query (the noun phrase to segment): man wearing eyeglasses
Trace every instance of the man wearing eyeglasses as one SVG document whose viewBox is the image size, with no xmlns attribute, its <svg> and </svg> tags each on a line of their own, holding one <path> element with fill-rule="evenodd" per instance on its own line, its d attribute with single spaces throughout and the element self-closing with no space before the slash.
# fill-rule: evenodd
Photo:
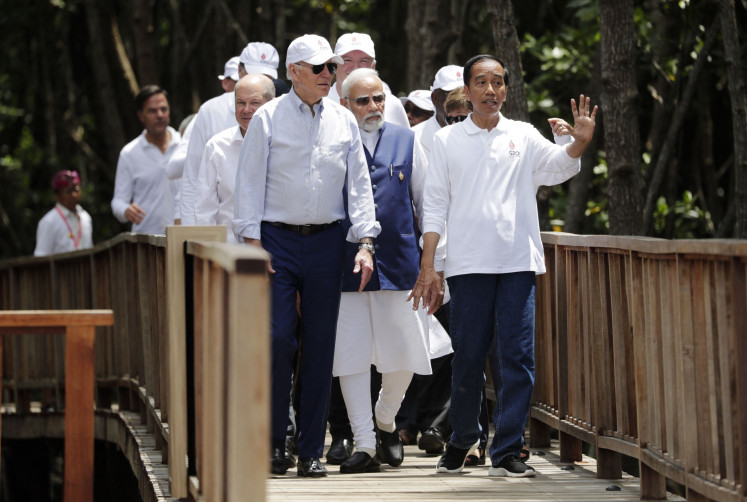
<svg viewBox="0 0 747 502">
<path fill-rule="evenodd" d="M 356 69 L 363 68 L 376 69 L 377 62 L 374 44 L 369 34 L 352 32 L 344 34 L 338 38 L 334 49 L 335 54 L 341 57 L 343 61 L 335 76 L 336 80 L 335 86 L 331 89 L 328 97 L 337 103 L 342 95 L 342 85 L 349 74 Z M 404 108 L 397 98 L 393 96 L 387 84 L 383 83 L 384 91 L 388 105 L 385 109 L 384 114 L 385 121 L 409 128 L 409 122 Z"/>
<path fill-rule="evenodd" d="M 340 102 L 350 109 L 358 122 L 369 168 L 378 220 L 382 226 L 374 254 L 375 269 L 371 279 L 362 293 L 357 286 L 356 278 L 346 270 L 343 275 L 343 290 L 337 329 L 333 375 L 338 376 L 355 441 L 356 453 L 340 465 L 340 473 L 379 472 L 381 461 L 397 468 L 403 461 L 403 446 L 395 426 L 395 417 L 414 373 L 431 374 L 428 340 L 429 323 L 425 312 L 410 309 L 406 300 L 418 271 L 419 249 L 414 206 L 418 215 L 423 203 L 422 195 L 425 182 L 426 160 L 410 129 L 385 122 L 385 96 L 382 82 L 374 69 L 357 69 L 349 74 L 342 86 L 343 97 Z M 371 390 L 371 364 L 382 374 L 382 384 L 376 385 L 375 428 L 372 417 Z M 346 262 L 356 253 L 355 246 L 347 243 Z"/>
<path fill-rule="evenodd" d="M 431 97 L 431 91 L 422 89 L 411 91 L 407 97 L 401 97 L 400 100 L 403 104 L 411 128 L 412 127 L 427 120 L 433 116 L 435 111 Z"/>
<path fill-rule="evenodd" d="M 293 86 L 289 93 L 267 103 L 256 111 L 249 125 L 240 151 L 234 198 L 235 206 L 233 229 L 239 241 L 262 247 L 272 256 L 268 263 L 272 300 L 272 474 L 285 474 L 285 443 L 293 359 L 299 343 L 296 338 L 296 297 L 300 294 L 300 343 L 303 348 L 297 376 L 301 384 L 297 447 L 299 476 L 314 477 L 327 475 L 319 459 L 323 453 L 343 267 L 347 267 L 360 278 L 359 290 L 365 287 L 373 271 L 373 240 L 382 229 L 376 220 L 370 178 L 357 124 L 349 111 L 326 97 L 332 84 L 332 76 L 343 59 L 333 53 L 327 40 L 317 35 L 305 35 L 294 40 L 287 49 L 286 69 Z M 345 239 L 358 244 L 353 264 L 344 261 Z M 347 214 L 352 224 L 346 233 L 341 223 Z M 343 198 L 343 187 L 347 192 L 347 207 Z"/>
</svg>

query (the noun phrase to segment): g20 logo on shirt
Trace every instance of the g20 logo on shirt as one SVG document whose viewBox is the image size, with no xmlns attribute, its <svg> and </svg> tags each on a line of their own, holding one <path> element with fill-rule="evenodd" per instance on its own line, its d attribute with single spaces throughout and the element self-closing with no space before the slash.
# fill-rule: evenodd
<svg viewBox="0 0 747 502">
<path fill-rule="evenodd" d="M 510 140 L 509 144 L 509 148 L 508 152 L 509 158 L 519 158 L 520 156 L 520 151 L 516 150 L 515 144 L 514 144 L 512 140 Z"/>
</svg>

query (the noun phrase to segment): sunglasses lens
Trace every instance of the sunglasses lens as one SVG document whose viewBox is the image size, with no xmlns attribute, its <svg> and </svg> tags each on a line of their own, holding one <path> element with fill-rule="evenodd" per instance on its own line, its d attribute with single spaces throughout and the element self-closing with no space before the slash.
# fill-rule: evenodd
<svg viewBox="0 0 747 502">
<path fill-rule="evenodd" d="M 335 74 L 337 70 L 337 63 L 327 63 L 327 68 L 330 74 Z"/>
<path fill-rule="evenodd" d="M 384 101 L 385 97 L 384 95 L 377 95 L 372 97 L 375 103 L 381 103 Z"/>
</svg>

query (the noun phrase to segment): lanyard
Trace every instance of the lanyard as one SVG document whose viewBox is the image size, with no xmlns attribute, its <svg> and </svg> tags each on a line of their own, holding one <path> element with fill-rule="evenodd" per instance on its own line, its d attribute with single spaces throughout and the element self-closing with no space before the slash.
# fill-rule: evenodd
<svg viewBox="0 0 747 502">
<path fill-rule="evenodd" d="M 76 217 L 78 217 L 78 233 L 77 238 L 73 235 L 73 231 L 71 226 L 68 220 L 59 208 L 58 206 L 54 206 L 57 212 L 63 220 L 68 228 L 69 232 L 68 236 L 73 240 L 74 248 L 78 249 L 81 240 L 82 226 L 80 219 L 76 213 Z"/>
</svg>

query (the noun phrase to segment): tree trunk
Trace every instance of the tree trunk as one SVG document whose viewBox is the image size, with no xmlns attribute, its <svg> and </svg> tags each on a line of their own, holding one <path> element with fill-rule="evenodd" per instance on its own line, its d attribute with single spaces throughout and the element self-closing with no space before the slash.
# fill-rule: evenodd
<svg viewBox="0 0 747 502">
<path fill-rule="evenodd" d="M 585 227 L 587 203 L 594 176 L 594 169 L 598 161 L 598 152 L 599 138 L 603 137 L 603 114 L 601 110 L 597 116 L 595 131 L 591 141 L 581 159 L 581 171 L 571 179 L 568 185 L 568 194 L 563 231 L 577 234 L 586 233 Z M 587 95 L 591 96 L 592 100 L 598 100 L 600 95 L 601 70 L 600 65 L 600 51 L 598 47 L 594 53 L 592 74 Z"/>
<path fill-rule="evenodd" d="M 407 68 L 407 88 L 412 90 L 417 89 L 429 89 L 431 84 L 438 69 L 446 64 L 454 64 L 453 60 L 449 61 L 443 55 L 448 54 L 450 46 L 459 36 L 464 20 L 452 18 L 451 4 L 450 0 L 409 0 L 407 7 L 407 18 L 405 29 L 408 41 Z"/>
<path fill-rule="evenodd" d="M 114 92 L 114 88 L 110 76 L 110 71 L 107 56 L 105 52 L 106 47 L 104 34 L 101 29 L 102 24 L 99 9 L 99 4 L 97 0 L 85 0 L 86 19 L 90 40 L 97 41 L 90 44 L 92 69 L 97 91 L 97 99 L 100 111 L 97 122 L 103 130 L 108 162 L 111 172 L 115 172 L 120 150 L 126 143 L 126 138 L 123 127 L 122 118 L 117 107 L 117 97 Z"/>
<path fill-rule="evenodd" d="M 733 0 L 719 0 L 719 14 L 730 97 L 733 132 L 735 168 L 734 174 L 735 186 L 734 200 L 736 204 L 735 237 L 742 239 L 747 239 L 747 92 L 745 88 L 745 79 L 740 57 L 740 49 L 739 38 L 736 23 L 736 15 Z"/>
<path fill-rule="evenodd" d="M 507 118 L 528 122 L 529 114 L 525 92 L 519 40 L 515 25 L 512 0 L 489 0 L 487 4 L 493 30 L 493 36 L 496 49 L 495 55 L 504 62 L 509 72 L 509 81 L 508 94 L 502 112 Z"/>
<path fill-rule="evenodd" d="M 138 80 L 142 85 L 155 84 L 160 84 L 159 74 L 156 63 L 155 50 L 156 44 L 153 23 L 153 0 L 133 0 L 131 8 L 131 17 L 133 36 L 133 42 L 135 49 L 135 57 Z"/>
<path fill-rule="evenodd" d="M 705 64 L 712 45 L 717 34 L 717 30 L 712 27 L 705 32 L 707 33 L 703 46 L 692 68 L 682 96 L 676 108 L 654 169 L 650 184 L 647 191 L 646 201 L 643 214 L 643 233 L 648 234 L 651 230 L 654 209 L 661 185 L 667 170 L 667 166 L 670 161 L 670 157 L 675 149 L 678 134 L 684 122 L 685 117 L 697 89 L 697 79 Z"/>
<path fill-rule="evenodd" d="M 639 129 L 636 109 L 637 93 L 635 74 L 631 69 L 636 67 L 636 33 L 633 21 L 634 10 L 633 0 L 600 0 L 601 59 L 602 73 L 602 107 L 605 119 L 605 143 L 607 154 L 610 231 L 611 235 L 636 235 L 641 229 L 642 186 L 639 163 Z"/>
</svg>

